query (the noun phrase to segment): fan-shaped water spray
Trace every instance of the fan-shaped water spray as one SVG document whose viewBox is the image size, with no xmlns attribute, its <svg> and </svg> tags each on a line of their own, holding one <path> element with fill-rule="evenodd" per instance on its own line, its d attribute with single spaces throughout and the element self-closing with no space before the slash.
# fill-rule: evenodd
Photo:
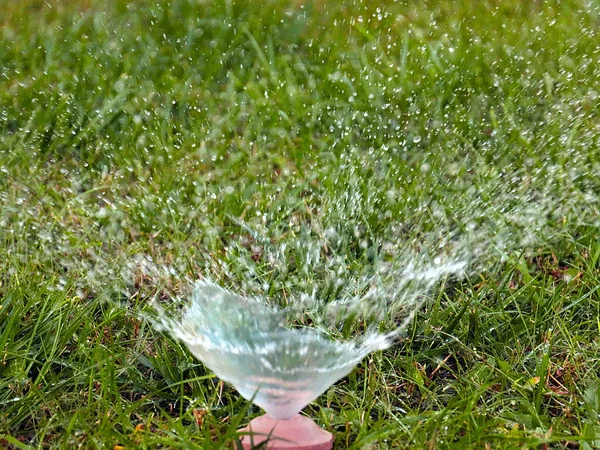
<svg viewBox="0 0 600 450">
<path fill-rule="evenodd" d="M 217 375 L 235 386 L 242 396 L 263 408 L 271 418 L 282 420 L 290 419 L 331 385 L 347 374 L 370 352 L 387 348 L 408 323 L 431 285 L 445 275 L 463 270 L 464 262 L 442 264 L 438 262 L 418 268 L 408 263 L 403 271 L 387 275 L 396 282 L 387 286 L 385 293 L 381 285 L 373 285 L 359 296 L 339 299 L 328 303 L 304 298 L 281 310 L 268 299 L 248 298 L 238 295 L 211 282 L 203 281 L 195 284 L 190 301 L 179 320 L 162 313 L 156 327 L 167 331 L 187 345 L 192 353 Z M 374 310 L 383 308 L 391 314 L 394 310 L 399 319 L 388 332 L 375 331 L 380 320 L 373 319 Z M 344 337 L 340 331 L 347 321 L 357 320 L 361 316 L 363 332 Z M 308 314 L 320 317 L 319 323 L 312 326 L 300 325 Z M 385 299 L 385 305 L 377 300 Z"/>
<path fill-rule="evenodd" d="M 167 319 L 163 321 L 163 326 L 186 344 L 194 355 L 222 379 L 233 384 L 243 397 L 259 405 L 274 419 L 289 419 L 328 388 L 333 383 L 345 375 L 370 352 L 387 347 L 390 342 L 387 335 L 371 334 L 359 341 L 341 342 L 329 339 L 322 333 L 313 329 L 291 329 L 284 326 L 285 320 L 283 314 L 267 307 L 260 301 L 242 297 L 208 282 L 200 282 L 195 287 L 191 304 L 180 322 Z"/>
</svg>

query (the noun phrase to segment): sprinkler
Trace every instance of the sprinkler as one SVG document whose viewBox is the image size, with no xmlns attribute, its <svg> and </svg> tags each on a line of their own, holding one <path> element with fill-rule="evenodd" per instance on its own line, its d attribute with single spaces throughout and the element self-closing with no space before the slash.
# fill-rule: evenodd
<svg viewBox="0 0 600 450">
<path fill-rule="evenodd" d="M 334 439 L 332 434 L 319 427 L 315 422 L 308 418 L 298 414 L 287 420 L 277 420 L 273 419 L 267 415 L 263 415 L 252 420 L 247 427 L 240 430 L 244 435 L 241 441 L 244 449 L 249 450 L 267 440 L 266 449 L 273 450 L 331 450 Z"/>
</svg>

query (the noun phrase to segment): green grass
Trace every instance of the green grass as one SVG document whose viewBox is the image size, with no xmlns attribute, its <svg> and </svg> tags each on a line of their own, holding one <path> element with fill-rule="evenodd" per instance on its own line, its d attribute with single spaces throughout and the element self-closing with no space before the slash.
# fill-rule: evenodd
<svg viewBox="0 0 600 450">
<path fill-rule="evenodd" d="M 600 181 L 600 4 L 595 0 L 537 1 L 323 1 L 267 0 L 260 2 L 165 0 L 128 2 L 27 0 L 0 5 L 0 448 L 233 448 L 236 430 L 261 412 L 212 375 L 177 342 L 153 329 L 141 316 L 151 299 L 183 295 L 193 279 L 207 275 L 224 285 L 248 293 L 266 291 L 277 302 L 315 286 L 323 299 L 335 298 L 334 274 L 339 265 L 349 280 L 373 273 L 378 260 L 394 263 L 406 250 L 421 251 L 415 243 L 462 236 L 473 259 L 468 278 L 446 280 L 429 293 L 430 299 L 395 347 L 373 354 L 304 411 L 336 436 L 335 448 L 600 448 L 600 242 L 598 238 Z M 322 259 L 306 262 L 315 251 Z"/>
</svg>

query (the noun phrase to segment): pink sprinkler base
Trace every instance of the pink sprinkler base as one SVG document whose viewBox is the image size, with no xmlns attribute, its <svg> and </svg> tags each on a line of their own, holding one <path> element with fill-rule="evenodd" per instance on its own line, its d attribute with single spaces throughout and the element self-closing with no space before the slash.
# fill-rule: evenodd
<svg viewBox="0 0 600 450">
<path fill-rule="evenodd" d="M 250 433 L 243 436 L 241 441 L 244 449 L 249 450 L 268 439 L 268 443 L 266 447 L 259 447 L 271 450 L 328 450 L 332 449 L 333 441 L 333 435 L 321 428 L 309 418 L 297 415 L 288 420 L 275 420 L 266 415 L 264 415 L 252 420 L 248 426 L 239 431 Z"/>
</svg>

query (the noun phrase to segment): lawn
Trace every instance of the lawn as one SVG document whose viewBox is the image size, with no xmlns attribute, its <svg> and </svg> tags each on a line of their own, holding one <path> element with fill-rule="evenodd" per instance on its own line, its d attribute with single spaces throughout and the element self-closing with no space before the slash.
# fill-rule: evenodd
<svg viewBox="0 0 600 450">
<path fill-rule="evenodd" d="M 600 3 L 596 0 L 369 1 L 275 0 L 251 1 L 217 0 L 0 0 L 0 447 L 12 449 L 57 448 L 235 448 L 236 430 L 262 412 L 193 358 L 183 344 L 151 326 L 152 301 L 165 305 L 188 296 L 192 281 L 207 278 L 238 292 L 288 306 L 305 292 L 327 302 L 362 292 L 360 281 L 381 274 L 382 298 L 366 320 L 349 320 L 339 328 L 345 337 L 361 335 L 368 324 L 390 330 L 409 313 L 398 306 L 402 298 L 420 305 L 417 315 L 391 348 L 374 353 L 303 411 L 336 436 L 335 449 L 468 448 L 600 448 Z M 439 259 L 466 261 L 465 274 L 447 274 L 426 285 L 399 286 L 394 274 L 409 264 L 426 265 Z M 294 327 L 319 323 L 318 310 L 295 318 Z"/>
</svg>

